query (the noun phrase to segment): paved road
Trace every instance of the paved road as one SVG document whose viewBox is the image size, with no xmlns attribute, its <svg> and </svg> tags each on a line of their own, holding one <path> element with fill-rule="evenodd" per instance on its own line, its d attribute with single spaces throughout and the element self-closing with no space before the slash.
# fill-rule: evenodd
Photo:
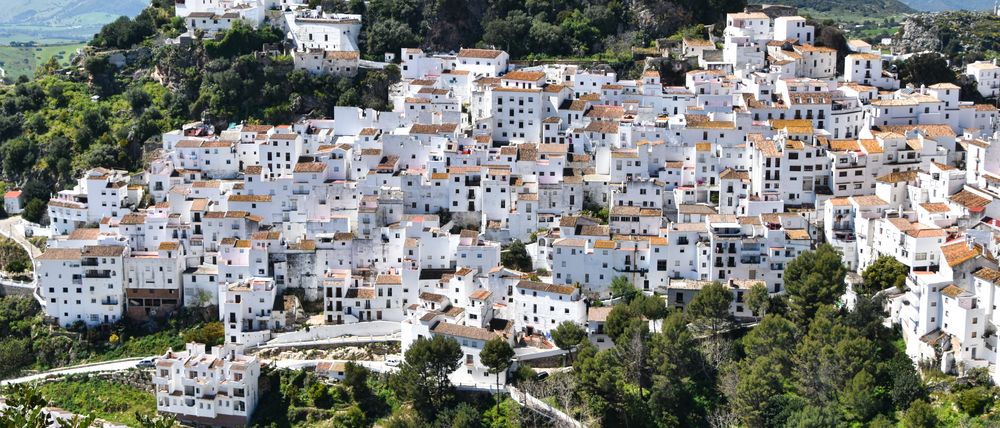
<svg viewBox="0 0 1000 428">
<path fill-rule="evenodd" d="M 50 376 L 91 373 L 121 371 L 134 368 L 136 363 L 143 358 L 129 358 L 124 359 L 100 363 L 81 365 L 57 369 L 22 377 L 0 381 L 0 385 L 5 386 L 11 384 L 30 382 L 43 379 Z"/>
<path fill-rule="evenodd" d="M 361 344 L 368 343 L 396 341 L 400 341 L 400 334 L 394 334 L 392 335 L 360 336 L 341 336 L 327 339 L 311 340 L 307 341 L 267 344 L 260 345 L 257 349 L 275 349 L 298 348 L 305 348 L 326 345 Z"/>
</svg>

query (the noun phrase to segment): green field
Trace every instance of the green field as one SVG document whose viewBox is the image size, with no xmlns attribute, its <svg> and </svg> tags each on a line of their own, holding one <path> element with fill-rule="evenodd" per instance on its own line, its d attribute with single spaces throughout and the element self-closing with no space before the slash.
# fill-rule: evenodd
<svg viewBox="0 0 1000 428">
<path fill-rule="evenodd" d="M 31 47 L 22 47 L 0 46 L 0 67 L 6 71 L 8 79 L 13 80 L 22 75 L 32 76 L 38 66 L 47 62 L 50 57 L 56 56 L 62 65 L 68 65 L 71 55 L 86 44 L 84 43 L 50 45 Z"/>
</svg>

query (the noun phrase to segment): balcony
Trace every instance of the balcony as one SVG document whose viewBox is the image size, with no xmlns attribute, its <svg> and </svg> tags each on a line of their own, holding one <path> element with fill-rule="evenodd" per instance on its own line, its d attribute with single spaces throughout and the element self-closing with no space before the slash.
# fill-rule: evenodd
<svg viewBox="0 0 1000 428">
<path fill-rule="evenodd" d="M 86 278 L 107 279 L 111 277 L 110 271 L 87 271 L 84 276 Z"/>
<path fill-rule="evenodd" d="M 742 256 L 740 259 L 740 263 L 747 264 L 758 264 L 762 261 L 761 260 L 760 256 Z"/>
<path fill-rule="evenodd" d="M 117 299 L 113 299 L 107 298 L 106 299 L 102 299 L 100 303 L 102 305 L 111 305 L 116 306 L 120 303 Z"/>
<path fill-rule="evenodd" d="M 98 266 L 98 260 L 95 258 L 86 258 L 81 261 L 81 266 Z"/>
<path fill-rule="evenodd" d="M 641 268 L 634 266 L 626 266 L 621 268 L 617 267 L 612 268 L 614 271 L 624 273 L 637 273 L 644 274 L 648 272 L 648 268 Z"/>
<path fill-rule="evenodd" d="M 834 236 L 835 240 L 847 242 L 855 242 L 856 238 L 855 234 L 851 231 L 840 231 L 834 230 Z"/>
</svg>

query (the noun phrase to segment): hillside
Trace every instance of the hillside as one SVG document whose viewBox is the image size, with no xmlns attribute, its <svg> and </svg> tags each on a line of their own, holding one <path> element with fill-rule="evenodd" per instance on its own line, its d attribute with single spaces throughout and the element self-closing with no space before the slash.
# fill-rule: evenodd
<svg viewBox="0 0 1000 428">
<path fill-rule="evenodd" d="M 903 2 L 898 0 L 772 0 L 751 0 L 747 3 L 758 4 L 778 4 L 798 7 L 805 10 L 804 12 L 812 11 L 842 15 L 850 15 L 879 18 L 889 15 L 914 12 L 914 9 Z"/>
<path fill-rule="evenodd" d="M 918 11 L 935 12 L 939 11 L 960 10 L 968 10 L 972 11 L 987 10 L 992 10 L 994 3 L 992 0 L 969 0 L 965 1 L 957 0 L 902 0 L 903 3 Z"/>
<path fill-rule="evenodd" d="M 901 53 L 932 51 L 940 52 L 958 66 L 976 60 L 996 55 L 1000 50 L 1000 19 L 989 13 L 955 11 L 951 12 L 912 14 L 901 22 L 899 31 L 894 38 L 894 48 Z"/>
<path fill-rule="evenodd" d="M 104 25 L 121 16 L 134 16 L 149 4 L 148 0 L 5 0 L 0 11 L 0 44 L 6 44 L 10 42 L 33 42 L 40 44 L 88 40 Z"/>
</svg>

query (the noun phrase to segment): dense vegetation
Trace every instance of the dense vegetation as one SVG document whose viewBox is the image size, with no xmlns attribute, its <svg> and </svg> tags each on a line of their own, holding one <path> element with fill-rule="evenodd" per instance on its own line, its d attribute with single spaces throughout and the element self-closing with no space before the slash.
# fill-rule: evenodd
<svg viewBox="0 0 1000 428">
<path fill-rule="evenodd" d="M 670 36 L 683 27 L 699 23 L 711 24 L 723 21 L 726 12 L 741 11 L 745 0 L 642 0 L 632 1 L 610 0 L 538 0 L 520 1 L 498 0 L 376 0 L 365 2 L 358 0 L 313 0 L 312 5 L 323 5 L 324 9 L 363 14 L 364 26 L 360 40 L 365 57 L 381 59 L 386 52 L 399 53 L 402 47 L 419 46 L 432 51 L 456 51 L 462 47 L 493 47 L 506 50 L 515 58 L 535 56 L 582 57 L 607 53 L 613 56 L 630 51 L 632 47 L 641 47 L 658 38 Z"/>
<path fill-rule="evenodd" d="M 683 312 L 667 312 L 661 302 L 638 293 L 619 292 L 623 296 L 609 314 L 605 328 L 616 346 L 600 352 L 576 334 L 559 334 L 560 347 L 569 347 L 567 340 L 579 341 L 573 372 L 548 379 L 549 384 L 535 389 L 580 419 L 605 426 L 769 426 L 890 426 L 898 420 L 911 427 L 910 417 L 956 418 L 973 421 L 993 405 L 992 389 L 982 379 L 973 382 L 982 388 L 969 401 L 973 403 L 955 412 L 942 406 L 926 406 L 928 399 L 940 404 L 963 396 L 955 391 L 932 397 L 907 356 L 899 349 L 899 333 L 885 326 L 880 297 L 864 291 L 895 283 L 900 272 L 887 264 L 883 272 L 870 271 L 868 277 L 879 282 L 863 289 L 853 310 L 835 306 L 844 289 L 845 270 L 836 251 L 826 244 L 793 260 L 785 270 L 787 294 L 781 297 L 755 296 L 747 301 L 762 319 L 757 326 L 743 332 L 728 313 L 734 295 L 721 284 L 707 285 Z M 645 320 L 654 320 L 652 331 Z"/>
<path fill-rule="evenodd" d="M 103 361 L 129 357 L 148 356 L 164 352 L 169 348 L 182 349 L 185 342 L 194 340 L 212 345 L 221 343 L 223 337 L 222 324 L 218 322 L 200 323 L 195 315 L 181 314 L 161 326 L 150 323 L 143 325 L 125 323 L 100 329 L 87 329 L 79 327 L 68 330 L 49 326 L 43 323 L 44 314 L 36 301 L 29 297 L 18 297 L 10 296 L 0 298 L 0 354 L 0 378 L 12 378 L 25 370 L 42 370 L 85 362 Z"/>
<path fill-rule="evenodd" d="M 38 389 L 43 396 L 49 398 L 52 405 L 78 414 L 92 416 L 102 419 L 132 426 L 141 426 L 137 414 L 151 416 L 156 414 L 155 396 L 151 392 L 116 382 L 86 375 L 76 375 L 57 382 L 51 382 L 40 385 Z"/>
</svg>

